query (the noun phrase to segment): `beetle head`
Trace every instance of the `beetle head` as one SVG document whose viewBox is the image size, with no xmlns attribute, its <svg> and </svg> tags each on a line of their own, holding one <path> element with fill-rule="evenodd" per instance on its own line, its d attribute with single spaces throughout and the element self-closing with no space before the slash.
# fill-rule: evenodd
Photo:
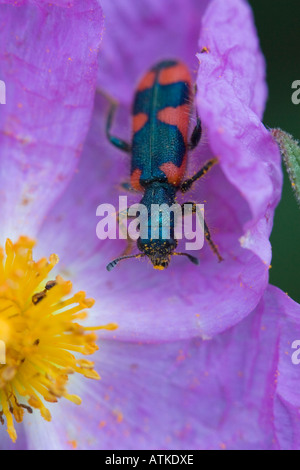
<svg viewBox="0 0 300 470">
<path fill-rule="evenodd" d="M 137 244 L 140 251 L 149 258 L 154 268 L 155 269 L 162 270 L 168 267 L 172 255 L 177 245 L 177 240 L 171 239 L 166 240 L 162 239 L 148 240 L 138 239 Z"/>
</svg>

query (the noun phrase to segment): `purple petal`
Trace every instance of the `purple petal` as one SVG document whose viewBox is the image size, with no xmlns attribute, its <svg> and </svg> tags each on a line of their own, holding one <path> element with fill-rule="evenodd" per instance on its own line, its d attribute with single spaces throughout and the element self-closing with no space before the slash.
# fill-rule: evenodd
<svg viewBox="0 0 300 470">
<path fill-rule="evenodd" d="M 279 443 L 281 449 L 294 450 L 299 450 L 300 446 L 300 390 L 299 386 L 300 380 L 300 365 L 299 361 L 300 355 L 298 352 L 300 343 L 300 305 L 295 302 L 277 288 L 273 287 L 271 289 L 274 296 L 276 296 L 279 307 L 283 313 L 281 324 L 280 356 L 278 370 L 278 376 L 277 399 L 275 405 L 276 430 Z M 295 342 L 298 342 L 297 349 Z"/>
<path fill-rule="evenodd" d="M 265 108 L 267 93 L 265 61 L 261 52 L 251 9 L 244 0 L 229 0 L 225 2 L 221 0 L 212 0 L 202 20 L 202 30 L 199 42 L 199 51 L 206 47 L 211 54 L 198 55 L 200 63 L 200 75 L 206 85 L 209 80 L 221 81 L 231 86 L 238 100 L 248 106 L 261 118 Z M 227 101 L 225 95 L 223 101 Z"/>
<path fill-rule="evenodd" d="M 25 5 L 29 3 L 34 5 L 35 4 L 39 6 L 44 6 L 42 5 L 48 4 L 49 6 L 49 1 L 47 0 L 0 0 L 0 4 L 4 4 L 16 6 L 21 6 Z M 51 5 L 57 5 L 63 7 L 67 7 L 69 8 L 74 6 L 75 1 L 69 0 L 51 0 Z"/>
<path fill-rule="evenodd" d="M 0 450 L 28 450 L 27 439 L 26 433 L 24 425 L 20 424 L 22 425 L 17 425 L 17 430 L 18 438 L 16 443 L 14 444 L 6 431 L 5 426 L 1 426 L 0 429 Z"/>
<path fill-rule="evenodd" d="M 91 116 L 97 71 L 97 54 L 101 40 L 102 18 L 101 10 L 95 0 L 77 2 L 67 8 L 44 2 L 25 3 L 21 6 L 1 5 L 1 17 L 6 19 L 1 23 L 0 38 L 2 46 L 1 55 L 0 77 L 6 84 L 7 93 L 6 106 L 1 106 L 0 133 L 1 156 L 0 161 L 0 171 L 1 237 L 16 236 L 21 232 L 33 236 L 49 208 L 65 188 L 76 168 Z"/>
<path fill-rule="evenodd" d="M 50 410 L 52 418 L 51 422 L 47 422 L 40 416 L 39 411 L 35 410 L 34 411 L 33 415 L 26 415 L 24 419 L 24 426 L 26 430 L 27 448 L 29 450 L 65 450 L 63 449 L 72 450 L 72 444 L 67 435 L 68 420 L 70 420 L 70 425 L 74 427 L 72 413 L 76 414 L 76 405 L 70 408 L 70 414 L 66 415 L 64 412 L 64 406 L 67 402 L 62 400 L 58 404 L 52 405 L 47 404 L 47 408 Z"/>
<path fill-rule="evenodd" d="M 274 210 L 280 198 L 282 183 L 282 176 L 279 151 L 270 134 L 264 127 L 260 121 L 266 98 L 265 71 L 264 61 L 259 48 L 251 11 L 248 5 L 240 0 L 230 0 L 225 2 L 214 0 L 207 9 L 203 19 L 203 27 L 199 43 L 200 49 L 205 48 L 209 50 L 197 55 L 200 61 L 197 84 L 198 88 L 197 101 L 199 113 L 207 132 L 210 147 L 214 155 L 218 156 L 222 170 L 227 178 L 237 189 L 248 204 L 252 214 L 252 220 L 248 220 L 244 227 L 245 234 L 241 245 L 257 254 L 268 265 L 270 261 L 271 252 L 268 240 L 271 230 Z"/>
<path fill-rule="evenodd" d="M 292 406 L 291 403 L 286 401 L 280 394 L 276 396 L 274 413 L 275 419 L 276 432 L 276 436 L 278 443 L 278 447 L 282 450 L 299 450 L 300 446 L 300 414 L 299 407 Z M 298 378 L 298 384 L 299 382 L 299 376 Z"/>
<path fill-rule="evenodd" d="M 31 450 L 64 449 L 174 449 L 178 450 L 185 449 L 299 449 L 299 369 L 291 366 L 290 341 L 299 335 L 299 306 L 277 289 L 271 286 L 253 313 L 236 326 L 210 340 L 193 339 L 184 341 L 155 344 L 99 340 L 100 349 L 97 360 L 97 368 L 102 378 L 100 382 L 87 382 L 77 378 L 70 380 L 69 392 L 79 394 L 83 399 L 83 404 L 78 407 L 65 401 L 50 406 L 53 418 L 51 423 L 45 423 L 35 411 L 34 416 L 26 416 L 26 448 Z M 287 316 L 296 328 L 292 334 L 292 323 L 287 327 Z M 11 448 L 4 438 L 2 449 Z M 279 359 L 279 343 L 282 347 Z"/>
<path fill-rule="evenodd" d="M 202 15 L 209 1 L 205 0 L 163 0 L 138 0 L 127 0 L 125 4 L 123 0 L 101 0 L 101 5 L 103 9 L 105 18 L 105 28 L 100 57 L 99 78 L 98 82 L 99 88 L 118 99 L 122 104 L 131 105 L 134 88 L 141 75 L 158 60 L 175 57 L 184 60 L 194 72 L 197 67 L 196 51 Z"/>
<path fill-rule="evenodd" d="M 194 339 L 180 342 L 157 344 L 134 343 L 100 340 L 99 362 L 97 367 L 102 378 L 100 382 L 90 384 L 84 393 L 80 388 L 75 391 L 82 395 L 84 404 L 77 408 L 67 404 L 52 421 L 60 440 L 68 448 L 67 441 L 75 441 L 79 449 L 270 449 L 274 447 L 273 406 L 277 370 L 280 312 L 273 310 L 274 299 L 267 295 L 254 312 L 235 327 L 209 341 Z M 34 446 L 33 434 L 28 446 Z"/>
</svg>

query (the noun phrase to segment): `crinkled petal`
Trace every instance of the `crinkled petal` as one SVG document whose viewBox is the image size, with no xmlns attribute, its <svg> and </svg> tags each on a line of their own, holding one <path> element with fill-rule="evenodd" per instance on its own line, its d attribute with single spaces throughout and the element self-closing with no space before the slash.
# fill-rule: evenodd
<svg viewBox="0 0 300 470">
<path fill-rule="evenodd" d="M 7 236 L 13 237 L 23 233 L 35 235 L 36 231 L 52 204 L 62 193 L 74 172 L 88 128 L 92 111 L 97 72 L 97 55 L 101 39 L 102 23 L 101 9 L 95 0 L 84 0 L 70 4 L 65 8 L 53 3 L 39 1 L 0 6 L 2 22 L 0 31 L 1 51 L 0 78 L 5 81 L 7 90 L 6 105 L 1 107 L 0 128 L 0 198 L 1 234 L 2 240 Z"/>
<path fill-rule="evenodd" d="M 61 444 L 67 448 L 74 444 L 79 449 L 268 449 L 274 448 L 273 403 L 276 384 L 280 319 L 280 312 L 275 308 L 272 298 L 266 297 L 252 314 L 236 326 L 208 341 L 197 339 L 169 343 L 153 344 L 100 340 L 99 362 L 97 366 L 102 381 L 85 385 L 85 391 L 80 386 L 75 389 L 83 398 L 83 405 L 75 409 L 73 405 L 66 404 L 63 410 L 54 412 L 52 424 L 48 428 L 51 433 L 59 436 Z M 29 448 L 35 447 L 35 437 L 33 433 L 29 438 Z"/>
<path fill-rule="evenodd" d="M 137 81 L 144 72 L 160 59 L 179 58 L 188 64 L 193 72 L 197 69 L 196 55 L 201 19 L 209 0 L 163 0 L 129 0 L 125 2 L 121 0 L 99 0 L 105 15 L 105 30 L 99 58 L 99 75 L 98 84 L 99 88 L 113 96 L 123 104 L 130 105 Z"/>
<path fill-rule="evenodd" d="M 299 450 L 300 446 L 300 365 L 299 361 L 300 355 L 298 351 L 300 344 L 300 305 L 295 302 L 277 288 L 272 287 L 272 294 L 276 296 L 279 307 L 283 313 L 281 323 L 281 330 L 280 353 L 278 371 L 278 377 L 277 398 L 275 404 L 275 418 L 277 437 L 281 449 L 292 450 Z"/>
<path fill-rule="evenodd" d="M 300 415 L 299 406 L 297 407 L 293 406 L 290 402 L 285 400 L 280 394 L 276 396 L 275 403 L 275 408 L 274 412 L 276 429 L 276 436 L 278 443 L 278 447 L 282 450 L 299 450 L 300 446 Z"/>
<path fill-rule="evenodd" d="M 274 210 L 280 198 L 282 183 L 282 176 L 279 151 L 270 134 L 260 121 L 265 102 L 264 62 L 261 54 L 250 8 L 244 1 L 240 0 L 212 0 L 202 20 L 203 26 L 199 42 L 200 50 L 204 51 L 198 55 L 200 63 L 197 82 L 198 89 L 197 100 L 199 114 L 206 129 L 210 147 L 214 155 L 219 158 L 221 168 L 229 181 L 236 187 L 251 209 L 252 217 L 244 226 L 245 235 L 241 242 L 243 247 L 250 249 L 268 264 L 271 258 L 271 252 L 268 240 L 272 226 Z"/>
<path fill-rule="evenodd" d="M 212 0 L 202 20 L 202 29 L 199 42 L 199 50 L 206 48 L 210 53 L 205 60 L 205 56 L 198 56 L 200 61 L 200 75 L 202 79 L 208 71 L 205 83 L 213 78 L 230 85 L 238 100 L 248 106 L 261 118 L 264 112 L 267 96 L 266 73 L 265 61 L 261 51 L 251 9 L 245 0 L 229 0 L 225 2 L 221 0 Z"/>
</svg>

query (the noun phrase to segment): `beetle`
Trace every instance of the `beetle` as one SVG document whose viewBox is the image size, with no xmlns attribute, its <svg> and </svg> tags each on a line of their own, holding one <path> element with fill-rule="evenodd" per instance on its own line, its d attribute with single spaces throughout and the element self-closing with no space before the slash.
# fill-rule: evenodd
<svg viewBox="0 0 300 470">
<path fill-rule="evenodd" d="M 117 108 L 117 103 L 112 100 L 107 119 L 106 134 L 108 139 L 116 147 L 131 155 L 131 174 L 130 181 L 132 189 L 143 193 L 141 202 L 148 210 L 149 217 L 148 226 L 151 230 L 150 216 L 152 204 L 166 204 L 171 207 L 175 203 L 176 191 L 186 192 L 192 187 L 193 183 L 202 177 L 217 161 L 216 157 L 210 160 L 192 177 L 183 181 L 186 168 L 188 151 L 194 149 L 199 143 L 201 136 L 201 122 L 197 114 L 197 120 L 189 141 L 188 136 L 189 122 L 192 105 L 192 98 L 191 77 L 187 66 L 179 60 L 163 60 L 151 68 L 142 78 L 138 85 L 134 98 L 132 111 L 133 117 L 133 131 L 131 144 L 111 134 L 111 129 L 114 115 Z M 130 258 L 138 258 L 146 256 L 150 259 L 155 269 L 163 269 L 168 266 L 172 255 L 186 255 L 191 262 L 198 265 L 198 259 L 187 253 L 176 253 L 177 241 L 174 236 L 174 216 L 170 221 L 170 236 L 166 239 L 161 232 L 157 239 L 138 237 L 137 244 L 140 254 L 121 256 L 106 265 L 109 272 L 119 261 Z M 206 223 L 203 219 L 205 238 L 221 262 L 222 258 L 212 240 Z M 192 202 L 193 212 L 195 212 L 196 204 Z"/>
</svg>

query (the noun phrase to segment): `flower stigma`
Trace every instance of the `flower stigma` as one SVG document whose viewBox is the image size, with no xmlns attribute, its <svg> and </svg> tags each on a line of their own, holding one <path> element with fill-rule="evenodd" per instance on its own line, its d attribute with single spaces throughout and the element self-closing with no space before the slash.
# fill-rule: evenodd
<svg viewBox="0 0 300 470">
<path fill-rule="evenodd" d="M 80 396 L 68 394 L 67 387 L 69 375 L 78 373 L 88 378 L 97 380 L 101 378 L 94 369 L 94 363 L 85 359 L 78 359 L 74 354 L 90 355 L 98 351 L 96 331 L 101 329 L 114 330 L 118 326 L 113 323 L 102 326 L 84 327 L 75 321 L 87 318 L 86 309 L 94 306 L 94 299 L 86 298 L 85 292 L 81 291 L 68 298 L 73 285 L 58 275 L 55 280 L 48 280 L 49 274 L 59 260 L 57 255 L 51 255 L 49 259 L 43 258 L 36 262 L 31 258 L 35 241 L 22 235 L 15 244 L 8 238 L 4 250 L 0 247 L 0 346 L 5 344 L 5 361 L 0 362 L 0 423 L 4 425 L 6 420 L 7 431 L 12 441 L 16 443 L 17 435 L 14 424 L 14 420 L 18 423 L 22 422 L 25 411 L 33 414 L 33 409 L 38 409 L 42 417 L 47 421 L 51 421 L 51 415 L 44 402 L 55 403 L 63 397 L 77 405 L 81 404 Z"/>
</svg>

